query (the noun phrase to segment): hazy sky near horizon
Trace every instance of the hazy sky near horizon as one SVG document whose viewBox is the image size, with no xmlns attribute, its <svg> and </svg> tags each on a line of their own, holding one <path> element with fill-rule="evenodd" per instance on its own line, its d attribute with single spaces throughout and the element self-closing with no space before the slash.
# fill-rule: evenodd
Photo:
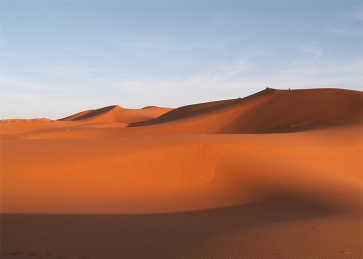
<svg viewBox="0 0 363 259">
<path fill-rule="evenodd" d="M 315 88 L 340 88 L 363 90 L 363 1 L 198 1 L 56 1 L 44 0 L 32 1 L 0 0 L 0 119 L 46 117 L 54 120 L 82 111 L 116 104 L 126 108 L 139 108 L 150 105 L 177 107 L 194 103 L 248 96 L 267 87 L 282 89 Z"/>
</svg>

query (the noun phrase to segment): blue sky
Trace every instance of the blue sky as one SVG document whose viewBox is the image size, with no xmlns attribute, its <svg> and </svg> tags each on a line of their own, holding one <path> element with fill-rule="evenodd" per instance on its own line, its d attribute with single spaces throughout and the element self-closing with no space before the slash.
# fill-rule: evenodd
<svg viewBox="0 0 363 259">
<path fill-rule="evenodd" d="M 215 100 L 243 97 L 269 87 L 282 89 L 315 88 L 330 87 L 363 90 L 363 1 L 166 1 L 55 1 L 32 1 L 0 0 L 0 79 L 0 118 L 29 118 L 44 117 L 56 119 L 84 110 L 116 104 L 126 108 L 139 108 L 150 105 L 173 107 Z"/>
</svg>

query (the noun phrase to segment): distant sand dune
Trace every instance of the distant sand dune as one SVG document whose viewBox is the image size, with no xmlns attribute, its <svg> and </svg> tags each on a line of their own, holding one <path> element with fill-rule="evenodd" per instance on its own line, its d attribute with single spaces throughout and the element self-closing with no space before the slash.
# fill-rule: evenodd
<svg viewBox="0 0 363 259">
<path fill-rule="evenodd" d="M 158 107 L 154 106 L 147 109 L 126 109 L 119 106 L 108 106 L 101 109 L 84 111 L 55 121 L 47 119 L 42 119 L 26 120 L 22 119 L 8 120 L 0 120 L 0 130 L 1 134 L 36 132 L 44 130 L 55 129 L 60 129 L 60 131 L 67 131 L 66 129 L 73 127 L 83 127 L 87 124 L 86 128 L 94 127 L 98 128 L 107 127 L 120 127 L 118 128 L 126 127 L 129 123 L 133 123 L 153 119 L 173 109 L 170 108 Z M 44 123 L 50 121 L 53 123 Z M 39 122 L 37 123 L 29 123 L 31 122 Z"/>
<path fill-rule="evenodd" d="M 124 109 L 118 106 L 111 106 L 96 110 L 83 112 L 60 120 L 63 124 L 59 124 L 59 130 L 32 132 L 14 136 L 5 136 L 1 138 L 96 138 L 130 136 L 180 134 L 241 134 L 282 133 L 297 132 L 325 128 L 358 125 L 362 125 L 362 92 L 337 89 L 285 90 L 278 90 L 268 89 L 245 98 L 184 106 L 173 110 L 166 108 L 153 108 L 137 110 Z M 68 126 L 74 129 L 70 132 L 64 131 L 69 120 Z M 10 132 L 4 126 L 3 133 Z M 84 126 L 95 123 L 96 127 Z M 100 130 L 101 123 L 105 124 Z M 81 122 L 77 126 L 74 122 Z"/>
<path fill-rule="evenodd" d="M 119 106 L 115 105 L 114 106 L 110 106 L 94 110 L 85 111 L 59 120 L 62 121 L 80 121 L 85 120 L 99 123 L 110 122 L 116 122 L 129 123 L 143 121 L 153 119 L 172 109 L 168 108 L 161 108 L 155 106 L 141 109 L 125 109 Z"/>
<path fill-rule="evenodd" d="M 362 258 L 363 157 L 362 114 L 363 92 L 335 89 L 283 90 L 267 89 L 245 98 L 190 105 L 174 109 L 151 106 L 140 109 L 126 109 L 115 106 L 81 112 L 59 120 L 1 120 L 1 256 L 5 257 L 34 256 L 49 258 L 56 256 L 79 258 L 199 257 L 270 258 Z"/>
</svg>

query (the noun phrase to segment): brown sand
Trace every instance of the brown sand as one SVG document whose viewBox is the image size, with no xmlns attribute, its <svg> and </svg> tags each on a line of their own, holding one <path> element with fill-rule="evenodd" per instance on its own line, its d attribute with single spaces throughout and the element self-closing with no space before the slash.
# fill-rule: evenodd
<svg viewBox="0 0 363 259">
<path fill-rule="evenodd" d="M 362 175 L 363 171 L 362 118 L 363 92 L 335 89 L 293 90 L 288 91 L 268 89 L 245 98 L 191 105 L 174 109 L 151 107 L 135 110 L 113 106 L 82 112 L 54 122 L 46 119 L 28 120 L 8 120 L 0 122 L 1 146 L 1 257 L 84 258 L 196 257 L 241 258 L 362 258 L 362 228 Z"/>
</svg>

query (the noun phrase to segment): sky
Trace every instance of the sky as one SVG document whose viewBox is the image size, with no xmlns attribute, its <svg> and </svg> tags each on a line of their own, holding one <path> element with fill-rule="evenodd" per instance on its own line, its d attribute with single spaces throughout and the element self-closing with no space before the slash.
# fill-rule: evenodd
<svg viewBox="0 0 363 259">
<path fill-rule="evenodd" d="M 95 109 L 111 105 L 119 105 L 126 108 L 140 108 L 152 105 L 167 107 L 178 107 L 190 104 L 248 96 L 267 87 L 280 89 L 323 88 L 341 88 L 363 91 L 363 1 L 293 1 L 150 1 L 42 0 L 34 1 L 0 0 L 0 118 L 43 118 L 58 119 L 84 110 Z"/>
</svg>

